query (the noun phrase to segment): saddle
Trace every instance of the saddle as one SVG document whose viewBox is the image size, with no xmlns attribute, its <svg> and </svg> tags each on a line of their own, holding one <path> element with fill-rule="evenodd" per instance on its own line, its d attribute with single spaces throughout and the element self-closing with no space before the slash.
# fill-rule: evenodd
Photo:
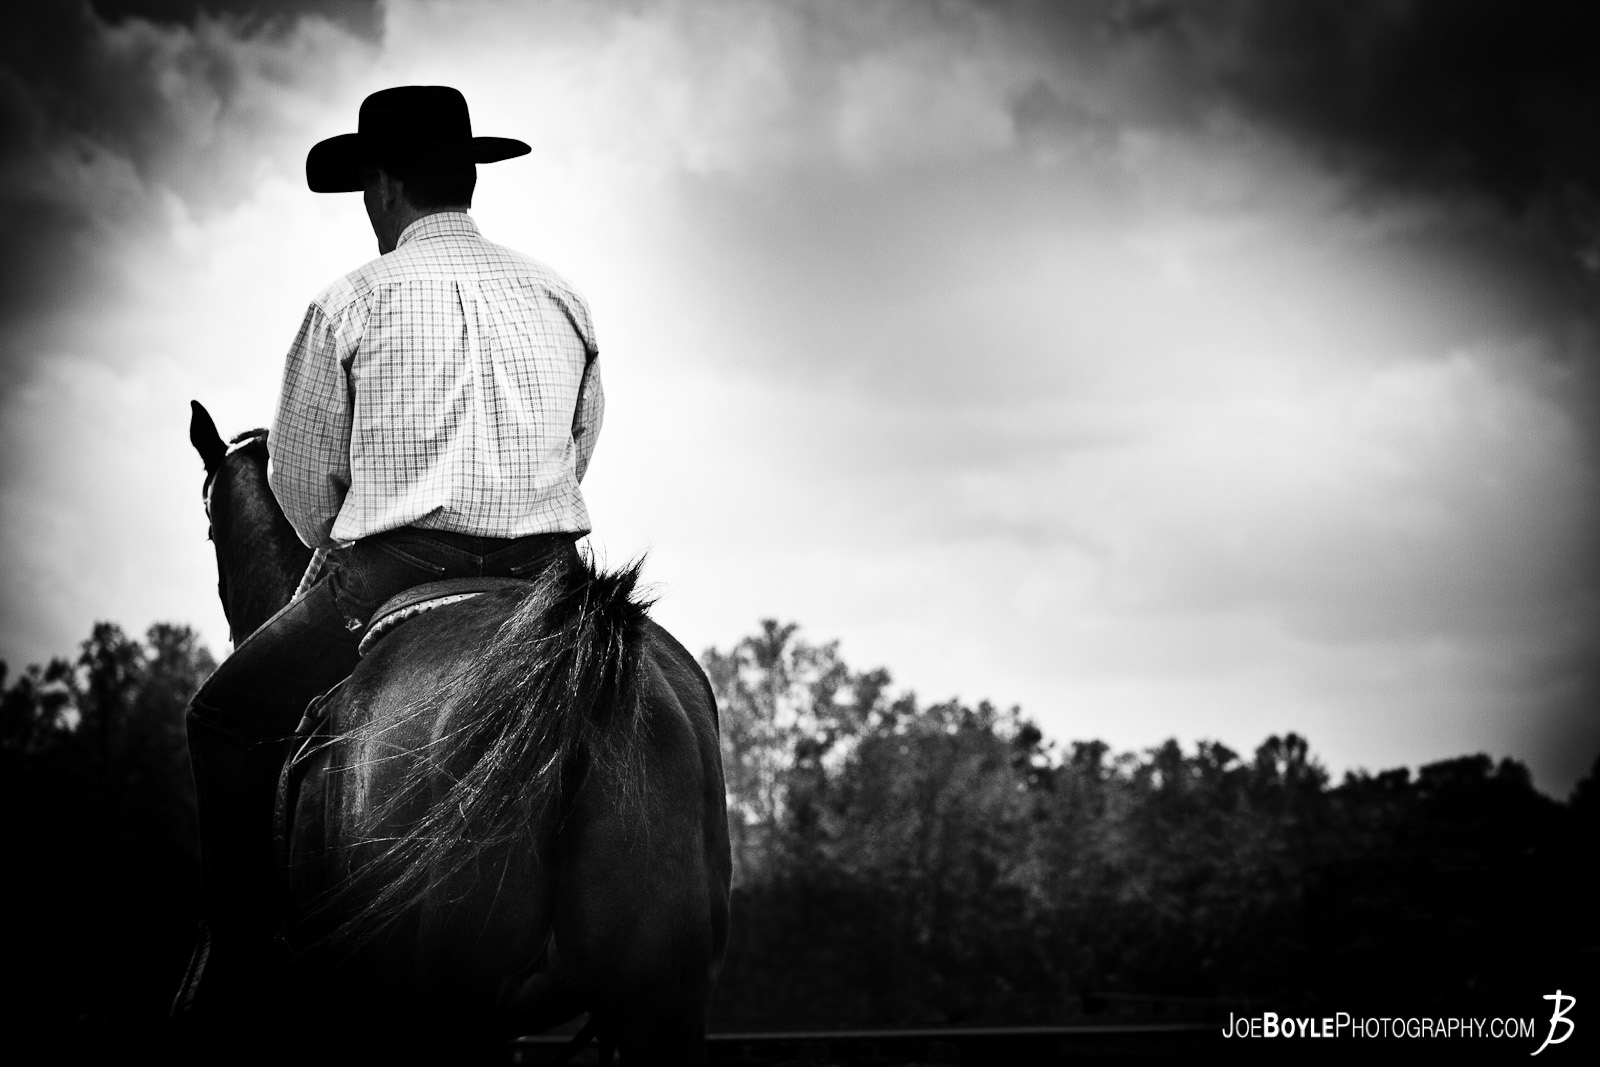
<svg viewBox="0 0 1600 1067">
<path fill-rule="evenodd" d="M 507 577 L 470 577 L 430 582 L 402 591 L 383 603 L 373 614 L 364 631 L 358 646 L 358 655 L 364 656 L 375 643 L 406 620 L 433 609 L 472 598 L 485 593 L 511 588 L 526 588 L 532 585 L 532 579 Z"/>
</svg>

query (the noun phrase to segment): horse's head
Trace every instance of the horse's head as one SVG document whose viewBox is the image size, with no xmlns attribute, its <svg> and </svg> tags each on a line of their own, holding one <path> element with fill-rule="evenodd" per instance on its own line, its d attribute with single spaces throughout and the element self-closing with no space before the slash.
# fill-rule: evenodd
<svg viewBox="0 0 1600 1067">
<path fill-rule="evenodd" d="M 203 460 L 206 474 L 202 492 L 217 560 L 219 596 L 235 643 L 246 637 L 289 601 L 311 554 L 299 541 L 267 483 L 267 430 L 259 429 L 241 433 L 225 444 L 207 410 L 198 402 L 193 400 L 189 439 Z"/>
</svg>

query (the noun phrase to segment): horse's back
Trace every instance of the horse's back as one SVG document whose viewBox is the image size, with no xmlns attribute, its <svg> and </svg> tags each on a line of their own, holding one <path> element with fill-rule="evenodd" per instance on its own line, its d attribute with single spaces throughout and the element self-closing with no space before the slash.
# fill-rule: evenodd
<svg viewBox="0 0 1600 1067">
<path fill-rule="evenodd" d="M 439 826 L 433 810 L 450 787 L 478 772 L 462 761 L 503 759 L 520 744 L 530 762 L 527 776 L 555 783 L 560 803 L 529 819 L 516 835 L 472 854 L 464 870 L 445 864 L 430 891 L 404 901 L 406 911 L 362 952 L 398 995 L 445 999 L 531 1028 L 550 1025 L 585 1005 L 615 1018 L 619 1038 L 641 1025 L 703 1031 L 705 1004 L 726 940 L 730 865 L 716 708 L 705 676 L 686 649 L 646 616 L 602 603 L 575 642 L 598 646 L 576 649 L 571 688 L 599 694 L 582 725 L 547 724 L 554 740 L 544 739 L 542 719 L 562 712 L 545 706 L 517 706 L 506 730 L 476 738 L 479 703 L 448 696 L 480 677 L 487 688 L 521 684 L 514 664 L 485 669 L 486 654 L 512 660 L 535 641 L 514 629 L 529 626 L 530 600 L 506 590 L 427 612 L 382 638 L 325 708 L 336 738 L 307 782 L 320 794 L 298 806 L 319 823 L 315 829 L 297 825 L 299 880 L 292 895 L 305 899 L 383 865 L 396 837 Z M 583 661 L 609 654 L 628 660 L 615 670 L 628 691 L 615 693 L 578 675 Z M 664 1024 L 642 1021 L 646 1003 L 676 1014 Z M 556 767 L 538 765 L 533 750 L 543 743 Z M 626 639 L 620 654 L 597 647 Z"/>
</svg>

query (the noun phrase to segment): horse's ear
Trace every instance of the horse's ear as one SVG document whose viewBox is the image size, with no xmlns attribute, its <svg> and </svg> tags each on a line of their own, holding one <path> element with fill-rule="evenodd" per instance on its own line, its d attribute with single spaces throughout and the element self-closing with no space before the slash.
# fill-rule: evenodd
<svg viewBox="0 0 1600 1067">
<path fill-rule="evenodd" d="M 204 407 L 197 401 L 191 400 L 191 408 L 190 441 L 202 458 L 207 474 L 213 473 L 220 464 L 226 453 L 227 447 L 220 437 L 212 418 Z"/>
</svg>

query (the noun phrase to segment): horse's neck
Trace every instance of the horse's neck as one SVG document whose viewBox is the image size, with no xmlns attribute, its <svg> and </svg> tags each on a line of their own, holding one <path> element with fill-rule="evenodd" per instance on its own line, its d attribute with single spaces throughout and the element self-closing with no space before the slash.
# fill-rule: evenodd
<svg viewBox="0 0 1600 1067">
<path fill-rule="evenodd" d="M 303 545 L 285 517 L 268 484 L 263 463 L 246 462 L 233 481 L 233 519 L 227 556 L 230 564 L 227 577 L 230 620 L 237 640 L 242 640 L 289 602 L 310 560 L 312 552 Z"/>
</svg>

